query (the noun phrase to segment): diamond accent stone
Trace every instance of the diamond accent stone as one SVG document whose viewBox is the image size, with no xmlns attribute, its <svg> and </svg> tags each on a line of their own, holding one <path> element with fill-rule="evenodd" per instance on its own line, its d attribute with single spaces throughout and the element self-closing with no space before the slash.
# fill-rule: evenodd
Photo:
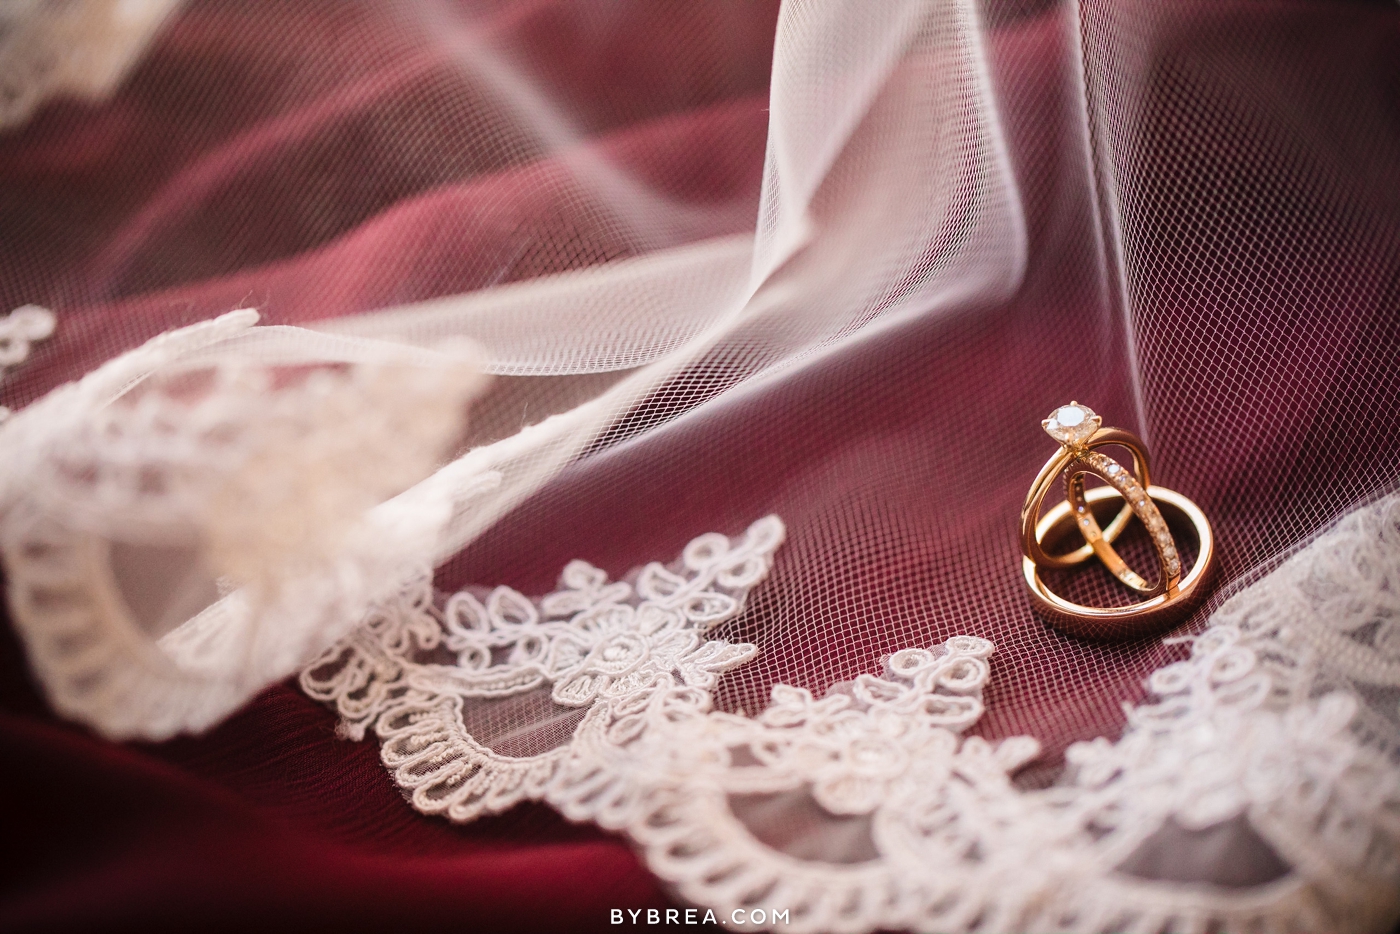
<svg viewBox="0 0 1400 934">
<path fill-rule="evenodd" d="M 1076 402 L 1072 402 L 1056 409 L 1042 424 L 1047 433 L 1058 442 L 1069 447 L 1078 447 L 1084 445 L 1101 426 L 1103 420 L 1089 408 Z"/>
<path fill-rule="evenodd" d="M 1081 471 L 1076 469 L 1076 462 L 1112 484 L 1132 506 L 1134 511 L 1146 528 L 1159 552 L 1160 565 L 1167 579 L 1179 578 L 1182 571 L 1181 560 L 1169 527 L 1158 509 L 1130 471 L 1109 457 L 1095 451 L 1079 450 L 1065 473 L 1067 484 L 1071 475 Z M 1084 504 L 1079 503 L 1077 518 L 1087 537 L 1094 522 L 1086 512 Z M 1081 405 L 1076 407 L 1087 412 Z"/>
</svg>

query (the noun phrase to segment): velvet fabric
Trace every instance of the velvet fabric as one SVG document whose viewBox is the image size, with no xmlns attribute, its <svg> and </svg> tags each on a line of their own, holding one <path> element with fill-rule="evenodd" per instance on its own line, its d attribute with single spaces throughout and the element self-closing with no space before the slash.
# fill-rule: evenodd
<svg viewBox="0 0 1400 934">
<path fill-rule="evenodd" d="M 1036 619 L 1021 588 L 1015 530 L 1024 490 L 1049 452 L 1038 419 L 1073 397 L 1151 440 L 1160 481 L 1192 497 L 1217 524 L 1223 580 L 1213 605 L 1346 508 L 1400 480 L 1400 157 L 1400 14 L 1388 3 L 1238 1 L 1206 5 L 1162 46 L 1128 218 L 1132 315 L 1105 298 L 1081 151 L 1075 116 L 1064 19 L 1054 4 L 991 4 L 986 12 L 991 68 L 1030 232 L 1030 268 L 1014 300 L 912 321 L 795 378 L 747 393 L 652 438 L 645 406 L 623 419 L 600 445 L 441 569 L 440 586 L 508 584 L 530 594 L 549 590 L 566 561 L 581 556 L 617 576 L 711 529 L 731 533 L 772 511 L 792 530 L 769 581 L 724 635 L 764 646 L 754 670 L 720 684 L 720 707 L 758 711 L 775 681 L 822 690 L 898 649 L 968 631 L 998 642 L 982 735 L 1035 734 L 1047 751 L 1022 781 L 1052 781 L 1069 742 L 1117 733 L 1146 673 L 1182 651 L 1151 640 L 1109 646 L 1070 639 Z M 0 141 L 0 301 L 54 307 L 60 330 L 0 385 L 0 402 L 16 408 L 159 331 L 252 304 L 272 323 L 307 323 L 639 254 L 643 246 L 613 238 L 555 156 L 498 158 L 479 141 L 511 130 L 484 88 L 460 89 L 461 73 L 420 45 L 395 4 L 192 3 L 178 15 L 109 104 L 54 103 Z M 610 910 L 676 907 L 621 840 L 532 804 L 461 827 L 417 814 L 400 798 L 372 743 L 338 740 L 331 713 L 283 683 L 207 734 L 154 745 L 107 743 L 48 712 L 9 630 L 0 644 L 0 779 L 9 869 L 0 877 L 2 930 L 611 931 Z M 571 104 L 581 147 L 592 147 L 701 209 L 693 226 L 661 232 L 647 250 L 751 230 L 758 204 L 776 4 L 520 1 L 470 9 L 474 39 L 513 56 Z M 1180 119 L 1210 105 L 1259 118 L 1297 171 L 1270 175 L 1232 140 Z M 1092 334 L 1086 359 L 1058 353 L 1076 333 Z M 1306 184 L 1319 165 L 1344 176 L 1335 186 Z M 946 412 L 959 411 L 978 429 L 948 434 Z M 1102 575 L 1077 584 L 1086 595 L 1111 593 Z M 1282 242 L 1261 262 L 1250 245 Z"/>
</svg>

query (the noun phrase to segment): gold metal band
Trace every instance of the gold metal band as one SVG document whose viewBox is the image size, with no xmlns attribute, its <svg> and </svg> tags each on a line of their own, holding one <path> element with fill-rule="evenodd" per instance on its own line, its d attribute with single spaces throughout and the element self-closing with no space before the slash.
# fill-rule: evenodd
<svg viewBox="0 0 1400 934">
<path fill-rule="evenodd" d="M 1066 469 L 1066 499 L 1082 534 L 1100 560 L 1125 586 L 1146 597 L 1168 592 L 1178 586 L 1181 576 L 1181 564 L 1174 538 L 1147 490 L 1116 461 L 1099 452 L 1083 451 L 1073 459 Z M 1084 476 L 1090 473 L 1116 488 L 1147 529 L 1156 552 L 1159 564 L 1156 584 L 1150 584 L 1128 566 L 1104 537 L 1093 511 L 1088 506 L 1085 496 Z"/>
<path fill-rule="evenodd" d="M 1075 402 L 1059 407 L 1040 424 L 1061 446 L 1040 471 L 1025 500 L 1021 517 L 1023 572 L 1035 608 L 1062 630 L 1082 637 L 1104 639 L 1143 636 L 1171 625 L 1198 604 L 1214 571 L 1215 550 L 1211 527 L 1201 510 L 1185 496 L 1151 484 L 1147 452 L 1141 440 L 1129 432 L 1103 427 L 1101 417 L 1086 406 Z M 1144 599 L 1123 607 L 1093 607 L 1078 605 L 1052 592 L 1040 577 L 1042 569 L 1072 567 L 1095 555 L 1116 578 Z M 1111 545 L 1135 515 L 1144 523 L 1159 561 L 1155 583 L 1149 583 L 1125 562 Z M 1198 542 L 1197 558 L 1185 576 L 1175 540 L 1159 509 L 1159 504 L 1178 511 L 1192 523 Z M 1044 544 L 1061 539 L 1061 526 L 1078 527 L 1086 544 L 1065 554 L 1049 555 Z M 1092 506 L 1113 500 L 1124 503 L 1109 525 L 1101 528 Z M 1065 483 L 1066 500 L 1041 515 L 1046 494 L 1061 475 Z M 1132 456 L 1132 470 L 1096 449 L 1109 445 L 1123 446 Z M 1092 474 L 1110 485 L 1086 492 L 1084 478 Z"/>
<path fill-rule="evenodd" d="M 1045 498 L 1060 476 L 1078 455 L 1080 450 L 1061 447 L 1046 463 L 1038 475 L 1026 498 L 1021 515 L 1022 554 L 1036 565 L 1046 568 L 1067 568 L 1082 563 L 1096 554 L 1091 542 L 1065 554 L 1052 555 L 1045 552 L 1034 531 Z M 1132 475 L 1143 489 L 1151 486 L 1148 455 L 1144 444 L 1136 435 L 1120 429 L 1100 428 L 1089 439 L 1083 449 L 1091 450 L 1108 445 L 1120 445 L 1131 453 L 1132 461 Z M 1112 543 L 1135 515 L 1132 503 L 1126 504 L 1101 533 L 1102 541 Z"/>
<path fill-rule="evenodd" d="M 1023 555 L 1023 574 L 1035 607 L 1059 628 L 1073 635 L 1094 639 L 1120 639 L 1146 636 L 1170 627 L 1197 606 L 1205 593 L 1215 569 L 1215 544 L 1211 528 L 1203 512 L 1190 500 L 1178 493 L 1158 486 L 1148 486 L 1144 492 L 1152 501 L 1175 510 L 1187 518 L 1193 526 L 1199 544 L 1197 556 L 1191 568 L 1175 587 L 1140 602 L 1118 607 L 1087 607 L 1066 600 L 1051 591 L 1042 580 L 1036 563 L 1027 555 Z M 1068 499 L 1049 510 L 1034 526 L 1033 534 L 1037 543 L 1057 538 L 1061 526 L 1075 523 L 1075 508 Z M 1099 487 L 1084 494 L 1084 504 L 1089 507 L 1106 500 L 1121 499 L 1123 494 L 1116 487 Z"/>
</svg>

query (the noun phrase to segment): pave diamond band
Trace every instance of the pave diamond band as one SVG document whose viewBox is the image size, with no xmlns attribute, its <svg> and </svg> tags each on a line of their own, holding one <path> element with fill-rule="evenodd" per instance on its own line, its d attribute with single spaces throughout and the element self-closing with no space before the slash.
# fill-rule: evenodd
<svg viewBox="0 0 1400 934">
<path fill-rule="evenodd" d="M 1102 418 L 1086 406 L 1074 402 L 1056 409 L 1041 425 L 1062 447 L 1044 466 L 1028 494 L 1023 510 L 1021 533 L 1024 577 L 1035 608 L 1066 632 L 1091 638 L 1120 638 L 1145 635 L 1178 621 L 1203 598 L 1214 563 L 1213 535 L 1204 514 L 1188 498 L 1150 483 L 1146 446 L 1132 433 L 1102 426 Z M 1047 588 L 1041 570 L 1071 567 L 1096 556 L 1119 581 L 1143 599 L 1127 606 L 1087 607 L 1066 600 Z M 1158 561 L 1156 581 L 1149 583 L 1120 557 L 1111 544 L 1135 517 L 1145 526 Z M 1179 548 L 1161 511 L 1163 504 L 1190 522 L 1197 539 L 1197 557 L 1189 569 L 1184 569 Z M 1077 527 L 1085 544 L 1069 552 L 1050 555 L 1045 546 Z M 1066 500 L 1041 515 L 1046 495 L 1063 478 Z M 1101 527 L 1093 506 L 1121 501 L 1122 505 L 1111 522 Z M 1097 449 L 1112 445 L 1127 450 L 1131 457 L 1131 469 Z M 1086 491 L 1085 480 L 1092 475 L 1108 485 Z"/>
<path fill-rule="evenodd" d="M 1065 470 L 1066 497 L 1085 540 L 1108 569 L 1129 588 L 1146 596 L 1168 592 L 1180 583 L 1181 563 L 1174 539 L 1158 508 L 1135 478 L 1112 458 L 1095 451 L 1088 451 L 1075 458 Z M 1159 558 L 1160 571 L 1156 585 L 1149 584 L 1123 561 L 1105 539 L 1092 510 L 1086 502 L 1084 480 L 1086 473 L 1098 476 L 1118 491 L 1147 529 Z"/>
</svg>

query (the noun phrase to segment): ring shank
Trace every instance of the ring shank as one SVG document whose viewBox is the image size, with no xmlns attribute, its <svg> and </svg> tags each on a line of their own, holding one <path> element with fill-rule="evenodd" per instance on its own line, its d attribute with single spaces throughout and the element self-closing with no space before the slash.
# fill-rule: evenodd
<svg viewBox="0 0 1400 934">
<path fill-rule="evenodd" d="M 1145 598 L 1171 591 L 1180 581 L 1180 564 L 1174 540 L 1156 505 L 1143 488 L 1116 461 L 1099 452 L 1085 451 L 1075 458 L 1066 469 L 1066 499 L 1085 539 L 1105 566 L 1126 586 Z M 1087 507 L 1083 477 L 1092 475 L 1115 487 L 1148 530 L 1156 555 L 1158 567 L 1157 583 L 1150 584 L 1128 566 L 1104 537 L 1092 510 Z"/>
<path fill-rule="evenodd" d="M 1161 487 L 1146 487 L 1147 495 L 1158 504 L 1167 506 L 1186 517 L 1194 528 L 1198 542 L 1197 559 L 1175 589 L 1127 606 L 1111 607 L 1086 607 L 1069 601 L 1052 592 L 1041 578 L 1037 564 L 1027 555 L 1023 555 L 1023 574 L 1036 610 L 1051 619 L 1058 628 L 1073 635 L 1093 639 L 1119 639 L 1147 636 L 1166 629 L 1189 613 L 1203 598 L 1215 568 L 1215 544 L 1210 526 L 1201 510 L 1190 500 L 1178 493 Z M 1074 522 L 1071 504 L 1067 501 L 1055 506 L 1036 523 L 1033 534 L 1037 542 L 1043 542 L 1063 525 Z M 1089 505 L 1123 497 L 1114 487 L 1101 487 L 1087 492 L 1085 499 Z"/>
<path fill-rule="evenodd" d="M 1068 568 L 1092 558 L 1095 553 L 1093 546 L 1087 543 L 1072 551 L 1061 555 L 1052 555 L 1046 552 L 1036 534 L 1039 514 L 1046 496 L 1062 472 L 1076 457 L 1078 453 L 1061 447 L 1047 462 L 1038 475 L 1026 498 L 1021 515 L 1022 555 L 1037 566 L 1049 568 Z M 1120 429 L 1100 428 L 1085 445 L 1084 451 L 1114 444 L 1127 449 L 1132 457 L 1132 475 L 1145 490 L 1151 486 L 1148 454 L 1145 445 L 1136 435 Z M 1109 524 L 1101 530 L 1104 541 L 1111 543 L 1119 536 L 1134 516 L 1133 504 L 1125 502 L 1124 506 Z"/>
</svg>

